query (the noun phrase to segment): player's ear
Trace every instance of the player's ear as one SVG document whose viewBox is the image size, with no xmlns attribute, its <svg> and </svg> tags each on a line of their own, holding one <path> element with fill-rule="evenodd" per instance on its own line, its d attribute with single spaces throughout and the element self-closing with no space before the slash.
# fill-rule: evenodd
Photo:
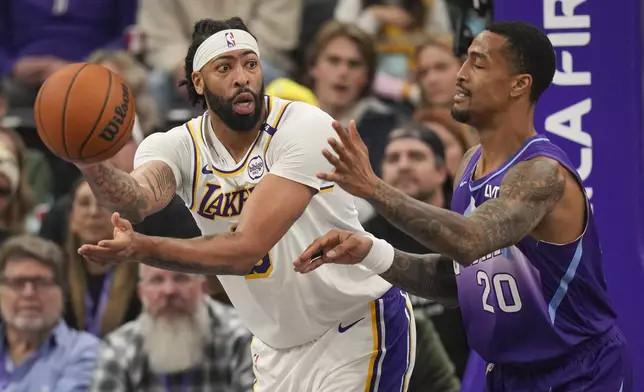
<svg viewBox="0 0 644 392">
<path fill-rule="evenodd" d="M 200 72 L 194 71 L 196 72 L 192 72 L 191 76 L 193 84 L 198 95 L 203 95 L 204 91 L 204 81 L 201 72 Z"/>
<path fill-rule="evenodd" d="M 532 83 L 532 76 L 528 74 L 521 74 L 516 76 L 512 82 L 510 93 L 511 97 L 518 97 L 525 94 L 529 94 L 531 89 Z"/>
</svg>

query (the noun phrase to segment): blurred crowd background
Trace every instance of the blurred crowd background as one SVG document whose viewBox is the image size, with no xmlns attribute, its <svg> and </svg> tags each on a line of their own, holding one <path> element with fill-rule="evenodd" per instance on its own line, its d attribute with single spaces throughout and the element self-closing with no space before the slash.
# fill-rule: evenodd
<svg viewBox="0 0 644 392">
<path fill-rule="evenodd" d="M 0 236 L 0 303 L 2 322 L 2 352 L 10 356 L 9 367 L 0 367 L 0 383 L 10 383 L 14 390 L 34 390 L 39 385 L 56 385 L 53 391 L 161 391 L 165 390 L 252 391 L 253 377 L 249 346 L 251 336 L 237 317 L 215 277 L 207 278 L 133 265 L 101 266 L 88 263 L 75 252 L 82 243 L 95 243 L 112 235 L 109 212 L 100 206 L 74 166 L 53 156 L 37 137 L 32 110 L 39 87 L 48 76 L 69 62 L 97 62 L 122 75 L 135 94 L 137 115 L 133 139 L 111 160 L 117 167 L 130 172 L 137 144 L 150 134 L 165 131 L 199 114 L 202 108 L 192 108 L 178 82 L 186 77 L 184 63 L 194 24 L 202 18 L 224 19 L 239 15 L 259 40 L 266 93 L 319 106 L 347 126 L 352 118 L 370 150 L 373 167 L 384 180 L 420 201 L 449 209 L 453 176 L 464 153 L 477 143 L 474 131 L 450 118 L 457 71 L 471 39 L 491 21 L 492 0 L 57 0 L 4 0 L 0 2 Z M 434 302 L 413 298 L 417 316 L 418 354 L 409 391 L 459 392 L 469 353 L 458 310 L 447 310 Z M 151 235 L 190 238 L 200 234 L 184 203 L 177 197 L 167 208 L 143 221 L 135 230 Z M 420 254 L 431 251 L 396 229 L 364 203 L 359 203 L 360 219 L 370 232 L 403 250 Z"/>
</svg>

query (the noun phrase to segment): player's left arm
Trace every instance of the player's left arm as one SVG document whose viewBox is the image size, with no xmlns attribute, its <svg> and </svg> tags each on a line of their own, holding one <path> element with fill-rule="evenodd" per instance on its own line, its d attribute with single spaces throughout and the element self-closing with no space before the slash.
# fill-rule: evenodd
<svg viewBox="0 0 644 392">
<path fill-rule="evenodd" d="M 188 240 L 159 237 L 138 236 L 137 253 L 144 256 L 140 262 L 160 268 L 196 273 L 223 275 L 244 275 L 250 272 L 254 265 L 264 257 L 299 217 L 305 209 L 314 193 L 307 187 L 290 180 L 267 174 L 253 191 L 243 208 L 238 226 L 234 232 L 214 235 L 208 235 Z"/>
<path fill-rule="evenodd" d="M 294 112 L 295 107 L 289 107 L 289 123 L 278 130 L 274 136 L 267 154 L 272 160 L 270 170 L 258 184 L 245 204 L 235 231 L 231 233 L 206 236 L 188 240 L 153 237 L 143 237 L 144 248 L 141 253 L 145 255 L 144 263 L 163 268 L 212 274 L 244 275 L 250 272 L 254 265 L 264 257 L 286 233 L 294 222 L 301 216 L 311 199 L 321 189 L 322 181 L 315 176 L 317 172 L 330 169 L 330 165 L 319 152 L 326 145 L 328 137 L 333 136 L 330 117 L 321 111 L 301 110 Z"/>
<path fill-rule="evenodd" d="M 507 172 L 501 184 L 498 197 L 485 202 L 467 217 L 445 209 L 431 206 L 412 198 L 379 180 L 371 201 L 378 212 L 400 229 L 431 249 L 453 259 L 461 264 L 468 265 L 481 257 L 503 248 L 513 245 L 532 232 L 541 221 L 555 206 L 563 196 L 566 178 L 562 167 L 555 161 L 548 158 L 540 157 L 517 164 Z"/>
</svg>

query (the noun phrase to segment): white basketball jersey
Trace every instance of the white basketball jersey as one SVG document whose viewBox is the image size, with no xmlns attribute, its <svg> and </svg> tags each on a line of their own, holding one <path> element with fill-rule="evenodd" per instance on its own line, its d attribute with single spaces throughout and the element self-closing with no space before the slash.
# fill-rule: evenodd
<svg viewBox="0 0 644 392">
<path fill-rule="evenodd" d="M 253 334 L 270 346 L 277 348 L 293 347 L 318 338 L 341 321 L 351 321 L 354 315 L 363 313 L 366 304 L 383 295 L 392 285 L 361 265 L 347 266 L 329 264 L 304 275 L 294 272 L 292 262 L 317 238 L 336 228 L 366 234 L 358 220 L 353 197 L 333 184 L 287 172 L 284 151 L 298 147 L 297 143 L 308 144 L 306 151 L 312 152 L 298 157 L 310 172 L 330 171 L 331 167 L 321 155 L 321 150 L 327 146 L 327 138 L 335 135 L 331 126 L 332 118 L 316 107 L 300 102 L 291 102 L 267 96 L 268 117 L 260 132 L 242 160 L 236 163 L 214 133 L 207 113 L 163 134 L 155 134 L 145 139 L 138 151 L 135 166 L 154 160 L 162 160 L 172 167 L 179 186 L 177 192 L 183 198 L 204 235 L 224 233 L 234 229 L 246 202 L 257 184 L 275 168 L 275 173 L 319 190 L 301 216 L 281 239 L 246 276 L 218 276 L 234 306 Z M 265 203 L 288 203 L 288 200 L 266 200 Z"/>
</svg>

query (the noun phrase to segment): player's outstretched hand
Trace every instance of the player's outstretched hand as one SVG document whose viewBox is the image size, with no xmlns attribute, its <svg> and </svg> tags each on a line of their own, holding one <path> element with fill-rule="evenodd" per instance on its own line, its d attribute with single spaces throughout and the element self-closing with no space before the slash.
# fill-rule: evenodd
<svg viewBox="0 0 644 392">
<path fill-rule="evenodd" d="M 338 121 L 334 121 L 332 125 L 339 137 L 339 141 L 334 138 L 329 138 L 329 143 L 337 155 L 337 157 L 328 150 L 323 150 L 323 154 L 328 161 L 335 167 L 332 173 L 317 173 L 318 178 L 335 183 L 351 194 L 358 197 L 367 198 L 372 196 L 379 179 L 374 172 L 370 164 L 368 149 L 362 140 L 359 135 L 354 121 L 352 119 L 348 131 L 343 128 Z"/>
<path fill-rule="evenodd" d="M 114 213 L 111 218 L 112 223 L 114 227 L 113 235 L 113 239 L 100 241 L 95 245 L 87 244 L 83 245 L 78 249 L 78 253 L 87 259 L 88 261 L 100 264 L 108 264 L 126 261 L 132 261 L 136 258 L 133 238 L 136 234 L 133 229 L 131 224 L 128 220 L 121 218 L 118 213 Z"/>
<path fill-rule="evenodd" d="M 366 257 L 370 250 L 373 242 L 370 238 L 354 234 L 350 232 L 338 230 L 333 230 L 315 240 L 294 262 L 295 272 L 307 273 L 326 263 L 347 264 L 356 264 L 362 261 Z"/>
</svg>

